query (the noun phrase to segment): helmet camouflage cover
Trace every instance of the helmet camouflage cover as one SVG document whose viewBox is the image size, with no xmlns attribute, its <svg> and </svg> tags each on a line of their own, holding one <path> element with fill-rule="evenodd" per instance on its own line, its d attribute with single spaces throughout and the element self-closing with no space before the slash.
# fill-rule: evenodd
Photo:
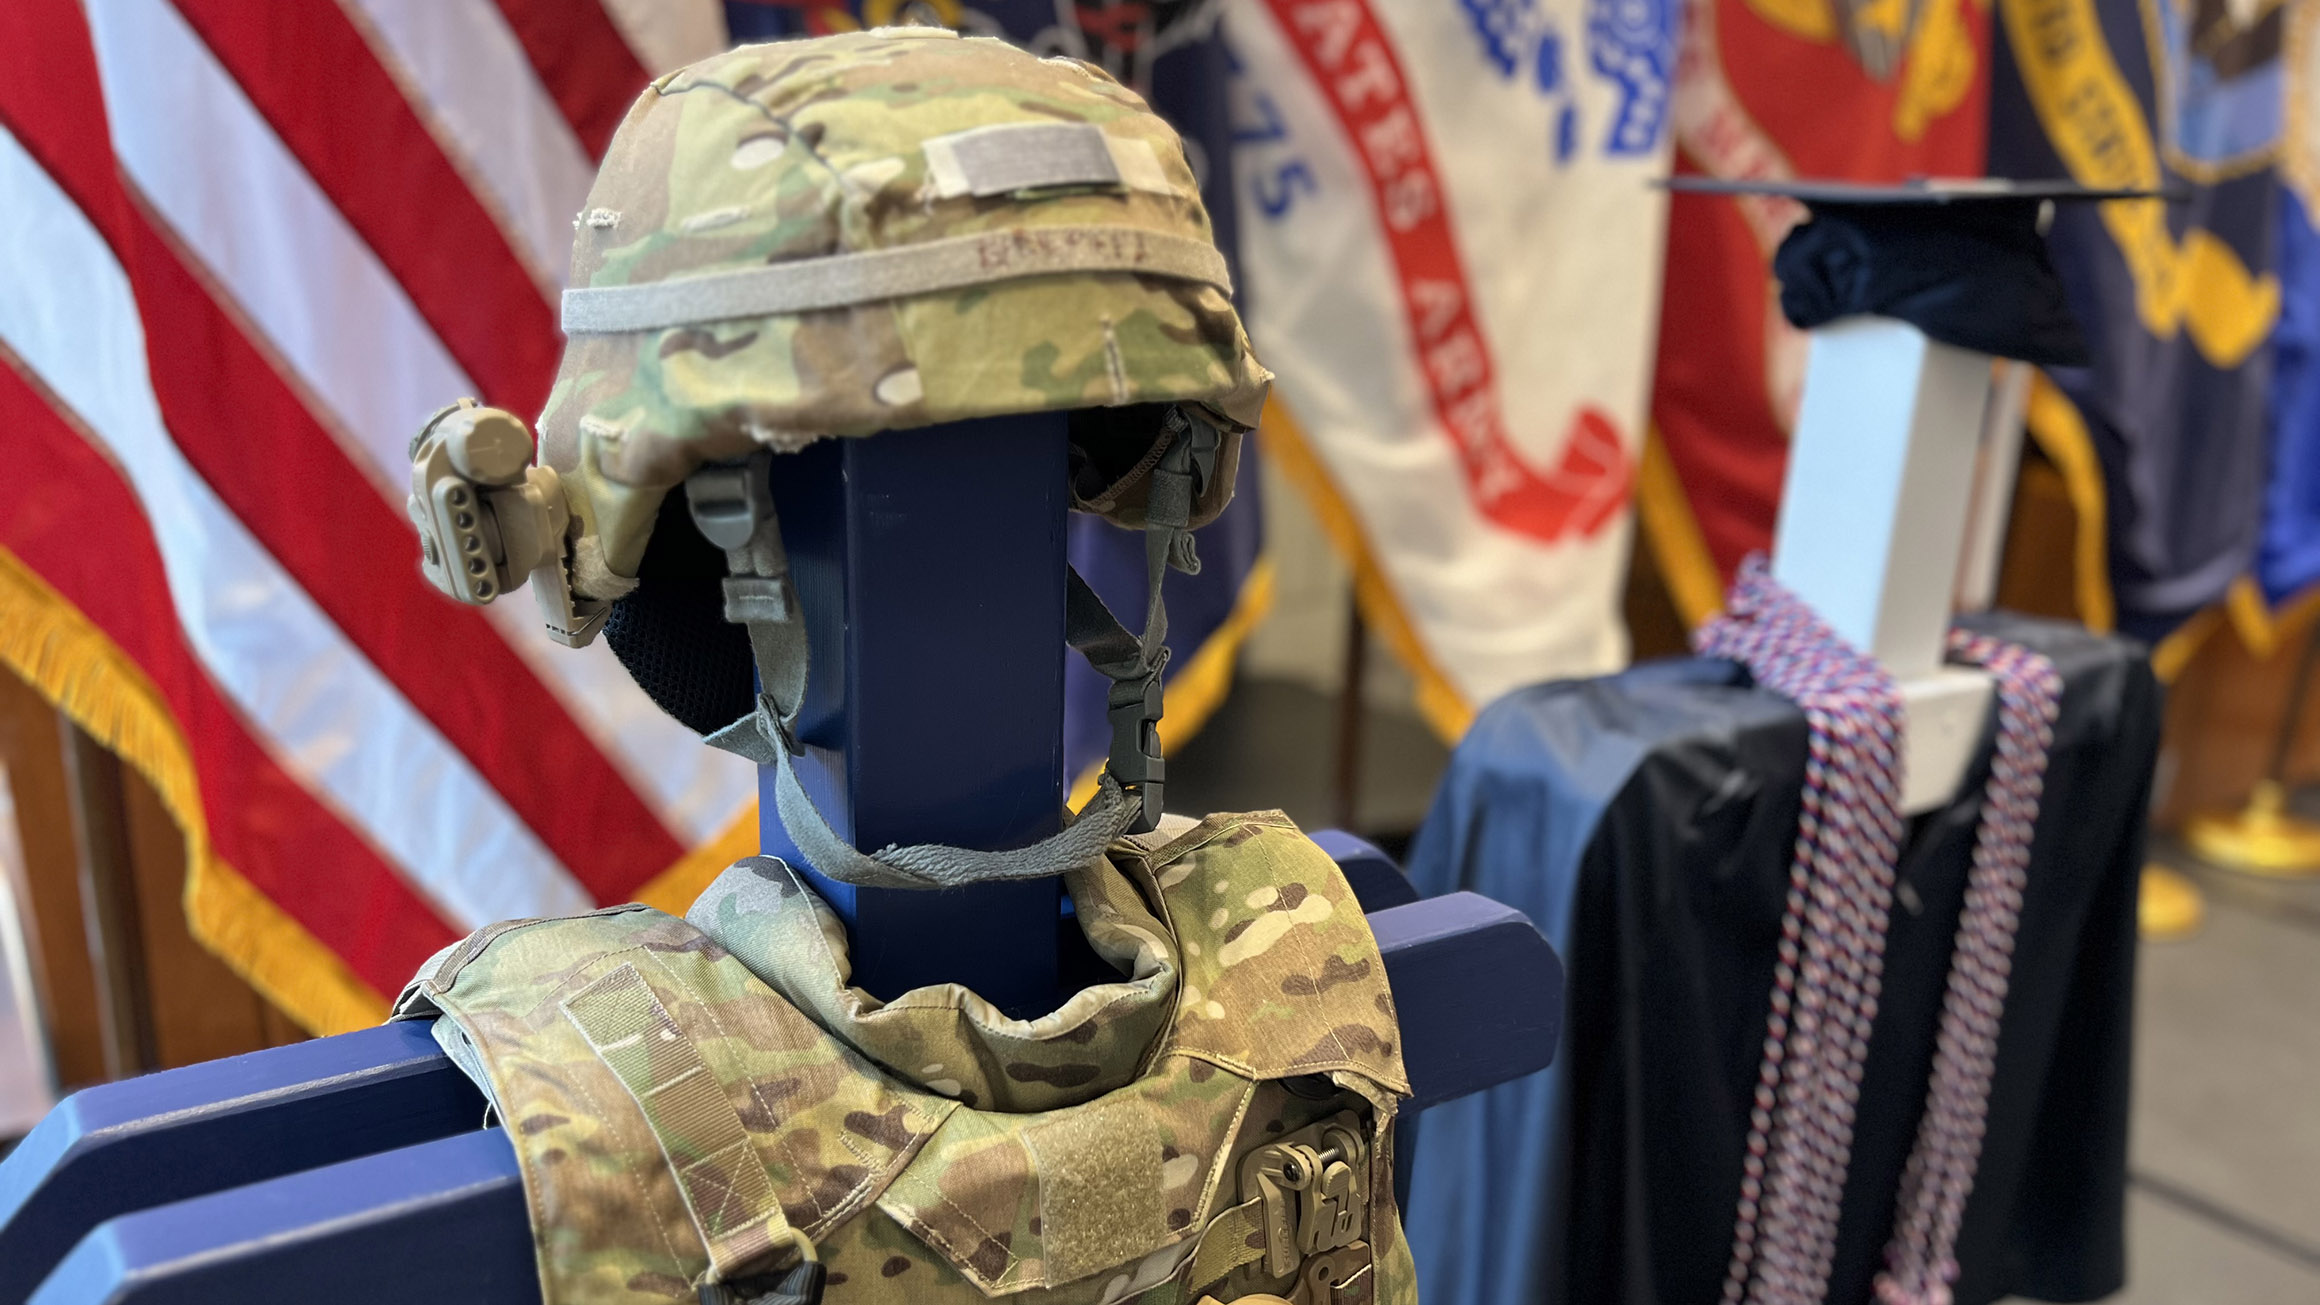
<svg viewBox="0 0 2320 1305">
<path fill-rule="evenodd" d="M 584 541 L 572 580 L 582 593 L 611 598 L 636 574 L 661 500 L 700 466 L 815 440 L 997 415 L 1105 407 L 1149 415 L 1106 428 L 1130 446 L 1094 479 L 1075 474 L 1075 502 L 1127 525 L 1142 524 L 1137 461 L 1169 404 L 1194 404 L 1224 435 L 1224 454 L 1195 506 L 1193 525 L 1214 516 L 1230 494 L 1238 435 L 1254 424 L 1271 377 L 1252 355 L 1179 137 L 1135 94 L 1093 66 L 931 28 L 901 28 L 739 48 L 656 80 L 626 116 L 579 217 L 564 322 L 571 339 L 541 424 L 543 459 L 565 475 Z"/>
<path fill-rule="evenodd" d="M 1138 96 L 1093 66 L 935 28 L 893 28 L 737 49 L 662 77 L 645 90 L 617 132 L 580 216 L 562 322 L 570 339 L 533 448 L 518 418 L 465 400 L 437 412 L 413 442 L 410 512 L 422 539 L 422 572 L 453 598 L 480 605 L 528 582 L 553 639 L 579 647 L 602 631 L 653 699 L 716 745 L 779 768 L 783 820 L 815 866 L 848 882 L 911 886 L 1061 873 L 1125 829 L 1149 829 L 1161 809 L 1161 674 L 1167 659 L 1163 572 L 1198 570 L 1190 530 L 1215 517 L 1232 495 L 1240 437 L 1255 423 L 1272 377 L 1252 356 L 1182 141 Z M 929 845 L 868 858 L 836 837 L 789 774 L 810 649 L 770 490 L 788 452 L 817 439 L 1035 412 L 1068 414 L 1072 505 L 1146 532 L 1145 621 L 1133 634 L 1076 575 L 1067 593 L 1066 637 L 1112 685 L 1113 748 L 1098 798 L 1067 831 L 1004 858 Z M 715 590 L 688 586 L 700 549 L 669 563 L 634 603 L 654 527 L 680 485 L 698 540 L 722 553 L 726 576 Z M 718 647 L 754 662 L 756 691 L 747 688 Z"/>
</svg>

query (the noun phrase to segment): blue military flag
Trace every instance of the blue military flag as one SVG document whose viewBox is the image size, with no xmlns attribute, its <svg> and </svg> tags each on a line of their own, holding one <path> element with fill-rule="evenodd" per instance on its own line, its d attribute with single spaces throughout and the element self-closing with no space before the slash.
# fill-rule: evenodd
<svg viewBox="0 0 2320 1305">
<path fill-rule="evenodd" d="M 2275 605 L 2320 583 L 2320 369 L 2320 230 L 2320 123 L 2312 122 L 2313 98 L 2320 90 L 2308 57 L 2320 15 L 2311 5 L 2290 5 L 2273 11 L 2285 25 L 2284 113 L 2276 172 L 2276 273 L 2281 291 L 2279 321 L 2273 339 L 2271 466 L 2256 574 L 2266 598 Z"/>
<path fill-rule="evenodd" d="M 2081 556 L 2083 617 L 2101 627 L 2114 604 L 2117 627 L 2148 639 L 2165 636 L 2255 568 L 2272 432 L 2274 329 L 2282 320 L 2282 283 L 2276 272 L 2280 210 L 2277 174 L 2285 104 L 2282 33 L 2288 6 L 2235 6 L 2219 0 L 2001 0 L 1990 127 L 1991 172 L 2018 177 L 2069 177 L 2094 187 L 2165 187 L 2181 200 L 2117 201 L 2059 212 L 2051 232 L 2053 250 L 2094 356 L 2090 367 L 2053 370 L 2030 404 L 2030 431 L 2070 480 L 2083 519 L 2107 521 L 2105 557 Z"/>
</svg>

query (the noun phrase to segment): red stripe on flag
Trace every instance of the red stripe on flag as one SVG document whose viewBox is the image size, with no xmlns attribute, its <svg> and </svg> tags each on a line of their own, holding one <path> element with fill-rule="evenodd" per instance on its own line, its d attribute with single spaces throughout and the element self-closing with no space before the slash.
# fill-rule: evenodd
<svg viewBox="0 0 2320 1305">
<path fill-rule="evenodd" d="M 255 7 L 233 0 L 173 0 L 309 174 L 387 268 L 488 402 L 528 415 L 543 408 L 557 365 L 560 336 L 552 309 L 500 228 L 444 153 L 356 28 L 335 3 L 312 3 Z"/>
<path fill-rule="evenodd" d="M 494 0 L 542 82 L 592 159 L 600 159 L 628 109 L 651 77 L 598 0 Z"/>
<path fill-rule="evenodd" d="M 147 225 L 129 264 L 150 339 L 166 341 L 148 354 L 166 422 L 187 459 L 328 616 L 465 757 L 599 902 L 616 902 L 681 856 L 685 850 L 566 709 L 478 610 L 451 602 L 430 588 L 418 575 L 416 539 L 409 521 L 387 504 Z M 529 595 L 514 600 L 529 613 Z"/>
<path fill-rule="evenodd" d="M 142 506 L 116 470 L 13 366 L 0 361 L 0 417 L 9 432 L 8 510 L 0 515 L 0 540 L 137 662 L 173 712 L 193 755 L 213 844 L 223 859 L 381 994 L 393 995 L 429 956 L 459 936 L 347 823 L 277 765 L 200 666 L 183 637 L 157 549 L 146 528 Z"/>
<path fill-rule="evenodd" d="M 74 0 L 11 0 L 0 4 L 0 112 L 17 105 L 36 106 L 45 118 L 66 128 L 43 141 L 17 132 L 20 142 L 53 180 L 75 198 L 87 218 L 118 249 L 129 216 L 120 191 L 98 71 L 84 13 Z"/>
<path fill-rule="evenodd" d="M 100 229 L 132 280 L 148 340 L 148 364 L 171 436 L 210 486 L 327 615 L 472 764 L 596 900 L 618 902 L 680 858 L 685 849 L 484 616 L 439 597 L 417 575 L 415 536 L 192 274 L 142 209 L 127 202 L 114 172 L 101 104 L 69 90 L 71 64 L 46 35 L 45 53 L 14 68 L 0 51 L 0 118 Z M 92 55 L 86 85 L 97 86 Z M 75 42 L 87 55 L 85 28 Z"/>
<path fill-rule="evenodd" d="M 1445 188 L 1393 46 L 1366 0 L 1265 0 L 1277 24 L 1325 98 L 1371 183 L 1374 208 L 1396 269 L 1400 298 L 1436 418 L 1457 449 L 1476 511 L 1508 530 L 1553 543 L 1570 533 L 1589 538 L 1615 517 L 1628 495 L 1633 468 L 1610 417 L 1590 405 L 1573 412 L 1558 465 L 1542 472 L 1525 462 L 1506 431 L 1488 338 L 1474 316 L 1470 286 L 1457 249 Z"/>
</svg>

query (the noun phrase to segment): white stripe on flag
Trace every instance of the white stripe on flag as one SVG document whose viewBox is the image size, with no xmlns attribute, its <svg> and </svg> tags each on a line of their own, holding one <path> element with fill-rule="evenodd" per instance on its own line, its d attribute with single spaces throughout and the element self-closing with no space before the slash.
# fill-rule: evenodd
<svg viewBox="0 0 2320 1305">
<path fill-rule="evenodd" d="M 1236 147 L 1248 332 L 1281 379 L 1275 394 L 1296 418 L 1365 537 L 1383 544 L 1376 561 L 1434 670 L 1471 706 L 1538 679 L 1604 673 L 1625 658 L 1625 632 L 1616 617 L 1632 516 L 1625 509 L 1590 535 L 1575 531 L 1552 541 L 1505 527 L 1486 516 L 1444 404 L 1497 403 L 1510 450 L 1577 496 L 1607 483 L 1565 475 L 1559 461 L 1583 408 L 1606 414 L 1632 458 L 1645 415 L 1665 202 L 1645 181 L 1666 168 L 1666 151 L 1616 156 L 1597 145 L 1602 119 L 1583 116 L 1589 144 L 1560 163 L 1542 145 L 1500 146 L 1550 128 L 1553 107 L 1526 82 L 1484 74 L 1468 32 L 1422 0 L 1367 0 L 1405 79 L 1384 89 L 1407 101 L 1374 121 L 1415 114 L 1435 172 L 1421 221 L 1439 215 L 1463 261 L 1463 282 L 1405 273 L 1372 178 L 1372 157 L 1297 49 L 1313 36 L 1283 26 L 1272 3 L 1225 5 L 1225 34 L 1245 70 L 1235 76 L 1235 121 L 1267 126 Z M 1417 338 L 1410 293 L 1422 278 L 1438 304 L 1471 310 L 1473 337 Z M 1496 360 L 1488 391 L 1443 383 L 1479 356 Z M 1582 0 L 1539 0 L 1539 13 L 1582 26 Z M 1610 83 L 1597 78 L 1581 107 L 1590 116 L 1613 108 Z M 1585 248 L 1580 260 L 1541 253 Z M 1351 97 L 1352 73 L 1333 87 Z"/>
<path fill-rule="evenodd" d="M 399 286 L 307 174 L 201 40 L 167 0 L 89 0 L 88 9 L 116 152 L 126 173 L 265 337 L 265 342 L 321 399 L 361 450 L 359 460 L 383 491 L 398 504 L 409 488 L 408 442 L 431 411 L 475 390 Z"/>
<path fill-rule="evenodd" d="M 463 758 L 315 606 L 183 458 L 165 428 L 147 369 L 146 338 L 126 273 L 86 218 L 4 129 L 0 131 L 0 285 L 0 338 L 57 395 L 125 473 L 143 506 L 160 549 L 175 608 L 196 656 L 288 772 L 344 817 L 460 926 L 470 928 L 504 918 L 585 911 L 592 905 L 586 893 Z"/>
<path fill-rule="evenodd" d="M 583 206 L 594 175 L 593 164 L 499 11 L 489 0 L 342 0 L 358 23 L 378 41 L 380 57 L 409 92 L 422 98 L 417 106 L 470 183 L 499 216 L 536 280 L 560 290 L 568 275 L 573 220 Z"/>
<path fill-rule="evenodd" d="M 432 409 L 475 389 L 400 287 L 185 22 L 165 0 L 91 0 L 90 15 L 117 149 L 129 175 L 316 403 L 323 422 L 353 435 L 356 459 L 398 509 L 408 487 L 407 441 Z M 529 600 L 518 597 L 486 608 L 495 626 L 674 833 L 694 841 L 716 834 L 756 792 L 753 767 L 712 748 L 649 702 L 608 654 L 576 656 L 548 639 Z"/>
<path fill-rule="evenodd" d="M 726 48 L 730 42 L 721 6 L 711 0 L 602 0 L 604 7 L 641 64 L 656 75 L 715 54 Z"/>
</svg>

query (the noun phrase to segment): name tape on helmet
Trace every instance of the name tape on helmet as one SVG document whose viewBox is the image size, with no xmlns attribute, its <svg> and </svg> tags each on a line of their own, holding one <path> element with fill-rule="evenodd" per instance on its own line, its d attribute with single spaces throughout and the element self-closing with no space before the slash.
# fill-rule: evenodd
<svg viewBox="0 0 2320 1305">
<path fill-rule="evenodd" d="M 1079 273 L 1138 273 L 1206 283 L 1230 294 L 1232 286 L 1223 256 L 1207 240 L 1120 226 L 1022 227 L 953 237 L 893 248 L 824 256 L 644 284 L 566 289 L 561 322 L 569 335 L 646 331 L 727 319 L 794 314 L 973 287 L 1038 276 Z"/>
<path fill-rule="evenodd" d="M 983 197 L 1049 187 L 1092 185 L 1119 187 L 1164 194 L 1173 193 L 1149 141 L 1111 137 L 1093 124 L 1056 123 L 1000 123 L 929 138 L 920 145 L 930 181 L 938 198 Z"/>
</svg>

